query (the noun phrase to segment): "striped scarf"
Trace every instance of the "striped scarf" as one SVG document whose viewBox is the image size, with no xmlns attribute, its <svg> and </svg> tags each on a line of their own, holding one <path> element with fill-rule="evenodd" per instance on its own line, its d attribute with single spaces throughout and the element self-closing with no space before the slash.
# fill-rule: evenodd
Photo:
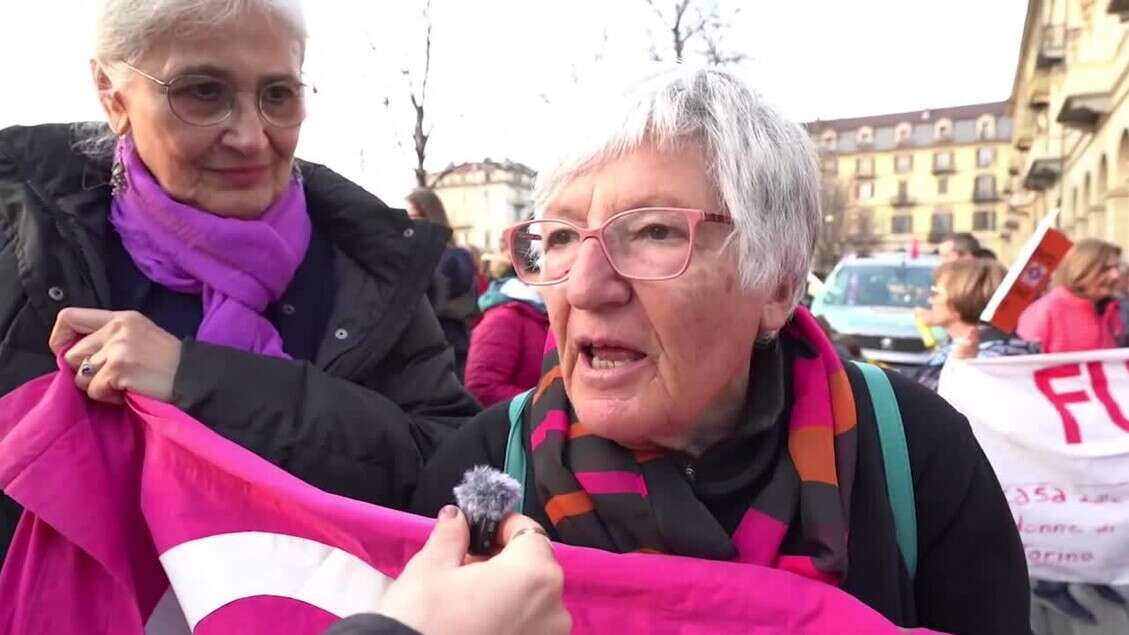
<svg viewBox="0 0 1129 635">
<path fill-rule="evenodd" d="M 591 434 L 579 422 L 565 392 L 556 348 L 546 350 L 542 376 L 527 416 L 535 484 L 547 516 L 563 542 L 622 553 L 631 552 L 666 553 L 776 567 L 836 585 L 846 575 L 849 504 L 856 457 L 856 409 L 849 381 L 833 347 L 810 313 L 800 307 L 780 336 L 798 342 L 809 354 L 797 354 L 793 362 L 786 457 L 767 452 L 751 460 L 766 460 L 767 482 L 755 492 L 734 531 L 727 532 L 699 499 L 674 455 L 629 450 L 609 440 Z"/>
</svg>

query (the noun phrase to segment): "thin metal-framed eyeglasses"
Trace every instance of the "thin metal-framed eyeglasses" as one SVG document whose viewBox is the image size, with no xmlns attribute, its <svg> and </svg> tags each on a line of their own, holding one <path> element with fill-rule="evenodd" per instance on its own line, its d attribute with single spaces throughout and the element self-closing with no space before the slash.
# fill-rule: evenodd
<svg viewBox="0 0 1129 635">
<path fill-rule="evenodd" d="M 202 127 L 217 125 L 229 119 L 234 112 L 237 93 L 246 91 L 237 90 L 229 81 L 211 75 L 201 74 L 186 74 L 164 81 L 123 61 L 126 68 L 160 86 L 165 93 L 170 111 L 179 119 L 187 124 Z M 265 123 L 278 128 L 291 128 L 300 125 L 306 117 L 304 83 L 283 79 L 265 84 L 257 93 L 256 104 L 259 115 Z"/>
<path fill-rule="evenodd" d="M 595 239 L 614 271 L 622 278 L 645 281 L 669 280 L 681 276 L 689 267 L 693 254 L 699 225 L 704 222 L 733 225 L 731 217 L 695 209 L 650 207 L 628 210 L 615 214 L 597 228 L 586 228 L 562 219 L 542 219 L 523 222 L 508 228 L 503 234 L 504 245 L 519 278 L 527 284 L 541 286 L 556 284 L 567 280 L 582 245 L 588 239 Z"/>
</svg>

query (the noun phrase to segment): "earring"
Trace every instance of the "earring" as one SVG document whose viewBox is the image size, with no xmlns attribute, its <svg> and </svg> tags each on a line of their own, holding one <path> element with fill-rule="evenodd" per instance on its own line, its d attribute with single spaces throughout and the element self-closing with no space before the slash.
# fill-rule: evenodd
<svg viewBox="0 0 1129 635">
<path fill-rule="evenodd" d="M 128 184 L 125 167 L 119 152 L 117 152 L 111 170 L 110 179 L 110 183 L 112 195 L 117 195 L 128 189 Z"/>
</svg>

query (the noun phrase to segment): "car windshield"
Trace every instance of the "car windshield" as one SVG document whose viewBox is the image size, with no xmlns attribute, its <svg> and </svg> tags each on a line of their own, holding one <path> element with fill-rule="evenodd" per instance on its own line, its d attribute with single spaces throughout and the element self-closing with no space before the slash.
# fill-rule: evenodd
<svg viewBox="0 0 1129 635">
<path fill-rule="evenodd" d="M 823 302 L 828 305 L 910 307 L 927 307 L 932 283 L 932 268 L 920 266 L 858 264 L 842 266 L 827 283 Z"/>
</svg>

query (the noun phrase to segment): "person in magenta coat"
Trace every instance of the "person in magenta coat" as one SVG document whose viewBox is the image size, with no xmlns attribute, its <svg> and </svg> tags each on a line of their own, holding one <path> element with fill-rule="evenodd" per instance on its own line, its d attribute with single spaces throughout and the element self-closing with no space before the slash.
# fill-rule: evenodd
<svg viewBox="0 0 1129 635">
<path fill-rule="evenodd" d="M 472 332 L 465 374 L 465 387 L 485 406 L 506 400 L 536 385 L 540 376 L 544 346 L 549 324 L 545 306 L 536 290 L 513 277 L 496 280 L 479 299 L 479 307 L 484 316 Z"/>
<path fill-rule="evenodd" d="M 1115 245 L 1095 239 L 1085 239 L 1077 243 L 1067 254 L 1055 273 L 1055 288 L 1027 308 L 1019 319 L 1017 334 L 1025 340 L 1040 342 L 1043 353 L 1054 353 L 1113 348 L 1118 346 L 1118 339 L 1122 333 L 1119 310 L 1114 296 L 1120 273 L 1121 250 Z"/>
</svg>

